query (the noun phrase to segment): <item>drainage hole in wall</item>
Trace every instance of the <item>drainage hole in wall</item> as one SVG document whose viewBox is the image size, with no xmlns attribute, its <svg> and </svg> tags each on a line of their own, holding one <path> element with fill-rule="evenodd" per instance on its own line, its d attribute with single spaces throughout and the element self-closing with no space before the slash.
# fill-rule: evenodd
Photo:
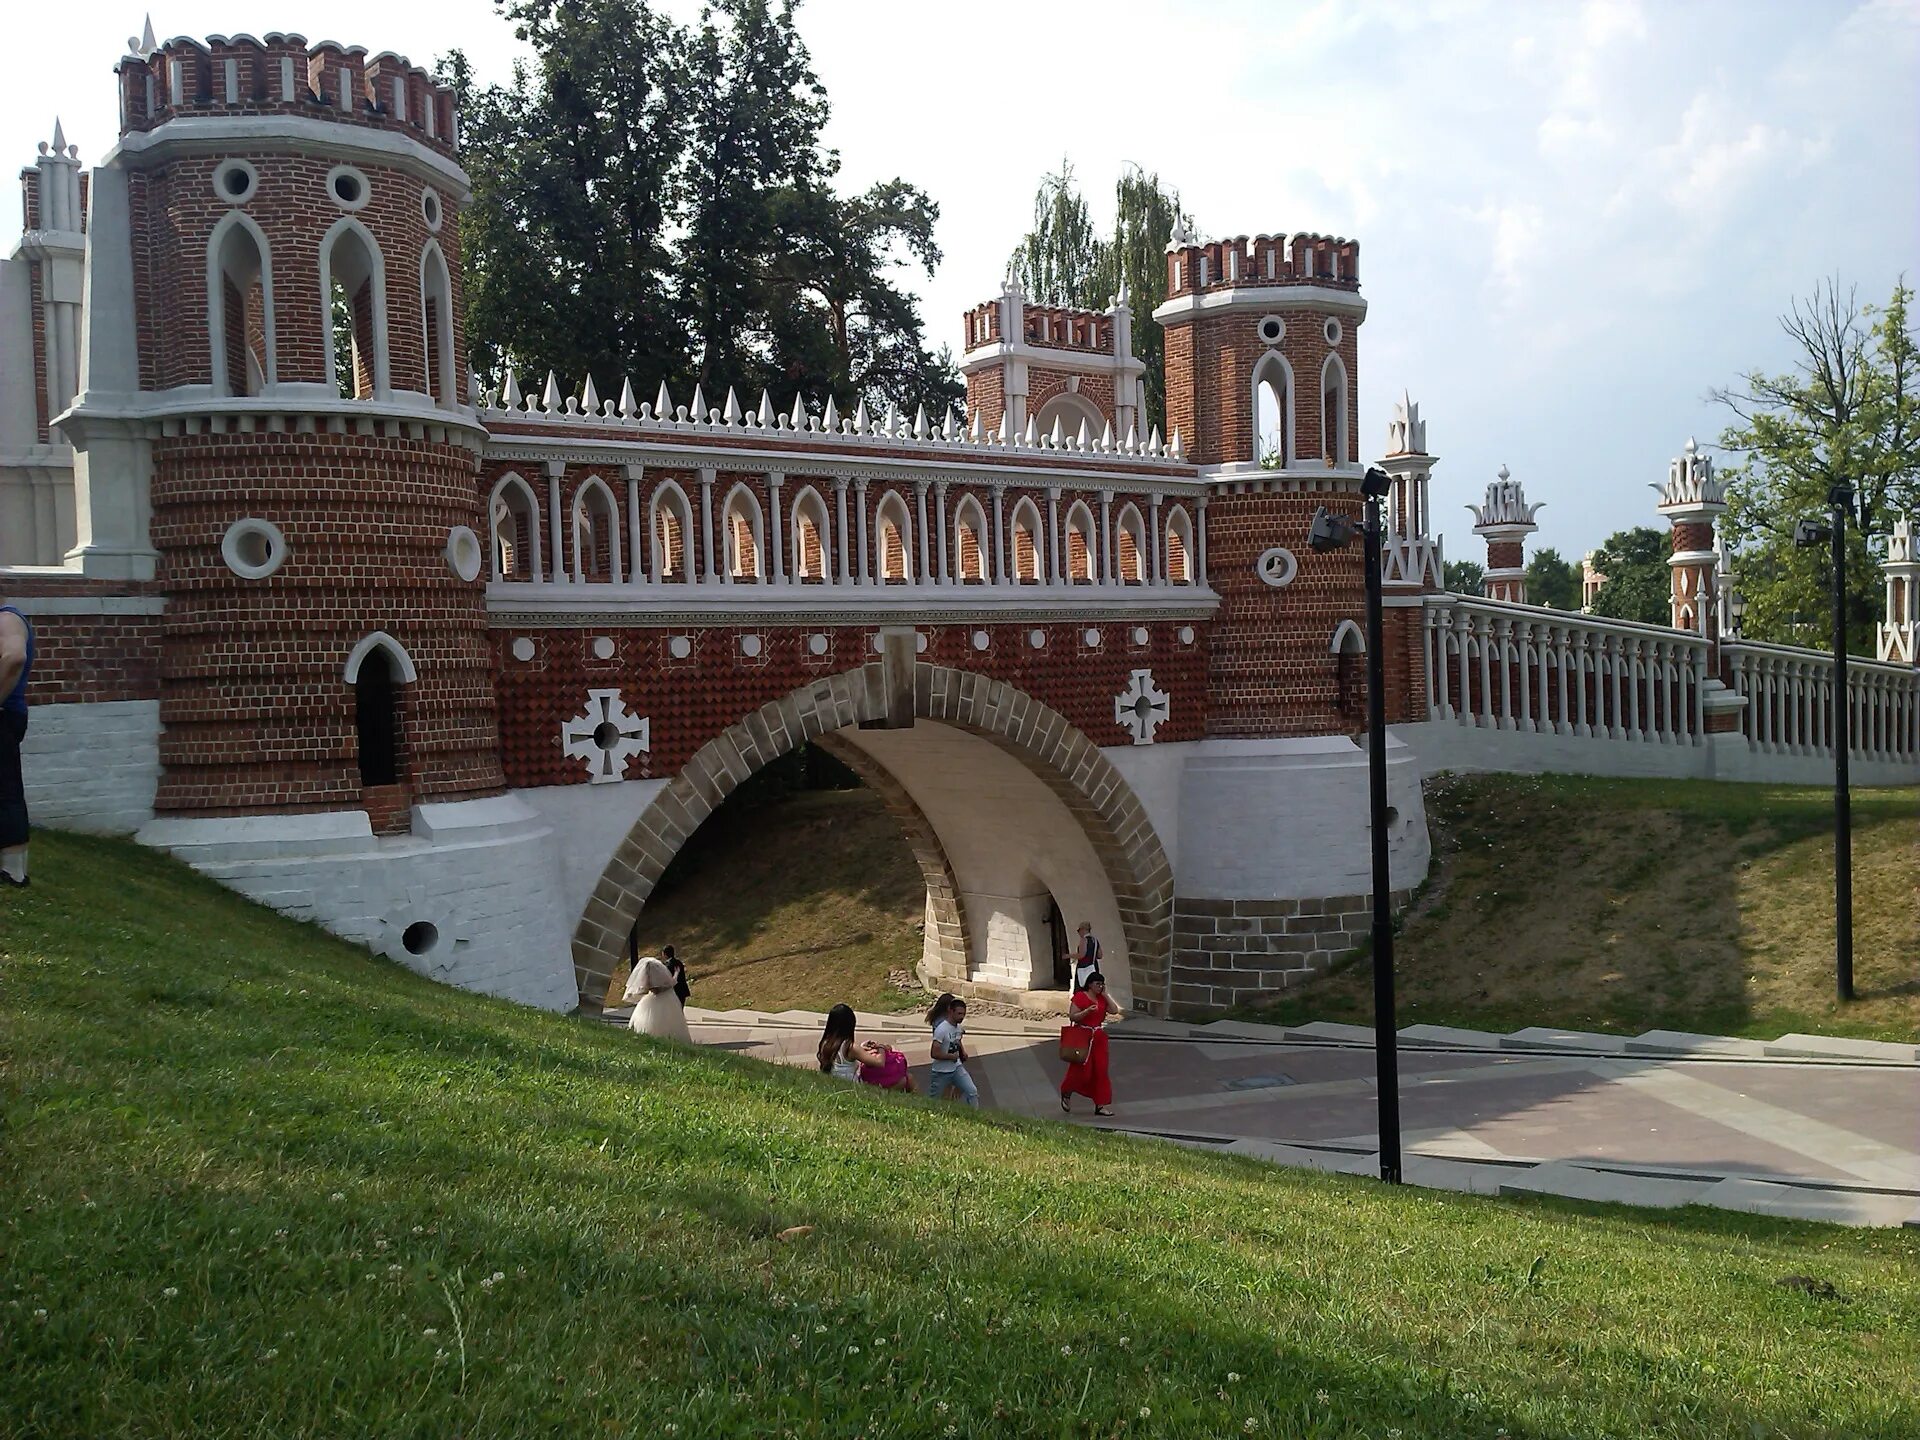
<svg viewBox="0 0 1920 1440">
<path fill-rule="evenodd" d="M 415 956 L 424 955 L 432 951 L 438 943 L 439 933 L 435 925 L 425 921 L 417 921 L 408 925 L 403 932 L 402 939 L 403 948 L 410 954 Z"/>
</svg>

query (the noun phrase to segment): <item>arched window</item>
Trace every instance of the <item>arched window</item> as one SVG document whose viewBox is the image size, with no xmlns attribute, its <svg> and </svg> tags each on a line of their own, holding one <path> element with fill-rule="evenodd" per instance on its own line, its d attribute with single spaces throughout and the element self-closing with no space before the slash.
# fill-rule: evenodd
<svg viewBox="0 0 1920 1440">
<path fill-rule="evenodd" d="M 911 533 L 905 504 L 897 492 L 889 492 L 881 501 L 876 511 L 878 538 L 878 578 L 883 583 L 903 583 L 911 581 L 913 576 L 910 548 Z"/>
<path fill-rule="evenodd" d="M 1285 357 L 1277 351 L 1268 351 L 1255 367 L 1252 379 L 1252 397 L 1255 444 L 1251 460 L 1276 467 L 1292 464 L 1297 454 L 1295 439 L 1294 384 L 1292 371 Z"/>
<path fill-rule="evenodd" d="M 1075 501 L 1068 510 L 1066 536 L 1067 545 L 1066 578 L 1073 583 L 1092 583 L 1096 577 L 1097 550 L 1093 517 L 1084 502 Z"/>
<path fill-rule="evenodd" d="M 371 235 L 351 216 L 340 219 L 320 244 L 319 268 L 326 374 L 335 383 L 342 398 L 374 398 L 389 393 L 386 308 L 383 258 Z"/>
<path fill-rule="evenodd" d="M 399 687 L 418 678 L 412 659 L 386 632 L 375 632 L 361 639 L 350 654 L 343 674 L 355 693 L 355 728 L 360 779 L 363 787 L 384 786 L 398 783 L 404 771 Z"/>
<path fill-rule="evenodd" d="M 1077 440 L 1084 422 L 1091 439 L 1098 440 L 1109 425 L 1108 417 L 1086 397 L 1074 392 L 1062 392 L 1045 401 L 1035 416 L 1037 433 L 1043 439 L 1051 437 L 1056 421 L 1060 427 L 1063 440 L 1070 442 Z"/>
<path fill-rule="evenodd" d="M 734 581 L 758 581 L 764 572 L 761 560 L 762 518 L 758 500 L 744 484 L 740 484 L 729 494 L 724 510 L 724 531 L 727 554 L 725 576 Z"/>
<path fill-rule="evenodd" d="M 576 583 L 619 583 L 622 559 L 617 508 L 611 491 L 600 477 L 590 476 L 580 487 L 576 495 L 573 512 L 574 548 L 574 576 Z"/>
<path fill-rule="evenodd" d="M 799 492 L 792 509 L 792 550 L 790 570 L 793 576 L 802 583 L 825 583 L 830 577 L 831 551 L 827 508 L 819 492 L 808 485 Z"/>
<path fill-rule="evenodd" d="M 977 500 L 969 495 L 963 496 L 956 510 L 955 539 L 956 561 L 955 576 L 962 582 L 980 582 L 986 579 L 984 538 L 985 534 L 985 516 Z"/>
<path fill-rule="evenodd" d="M 453 315 L 449 272 L 437 242 L 429 241 L 423 252 L 421 266 L 421 285 L 426 392 L 436 405 L 451 408 L 459 403 L 452 323 Z"/>
<path fill-rule="evenodd" d="M 1339 356 L 1329 353 L 1323 366 L 1321 381 L 1322 453 L 1324 458 L 1339 464 L 1347 463 L 1350 453 L 1348 439 L 1348 387 L 1346 370 Z"/>
<path fill-rule="evenodd" d="M 652 498 L 650 531 L 653 537 L 652 578 L 657 583 L 689 583 L 691 567 L 687 548 L 688 538 L 691 532 L 691 508 L 685 494 L 676 483 L 668 479 L 657 487 Z"/>
<path fill-rule="evenodd" d="M 1365 639 L 1359 625 L 1350 618 L 1339 622 L 1330 639 L 1329 649 L 1336 658 L 1336 708 L 1341 715 L 1357 714 L 1364 707 L 1365 695 L 1364 657 L 1365 653 Z"/>
<path fill-rule="evenodd" d="M 234 210 L 217 225 L 209 242 L 208 309 L 212 385 L 217 396 L 254 396 L 277 379 L 270 253 L 264 236 L 248 215 Z"/>
<path fill-rule="evenodd" d="M 530 486 L 518 475 L 510 473 L 502 477 L 493 489 L 489 503 L 494 581 L 540 581 L 543 577 L 538 502 Z"/>
<path fill-rule="evenodd" d="M 1191 524 L 1183 508 L 1174 507 L 1167 522 L 1165 541 L 1166 549 L 1166 578 L 1171 583 L 1188 584 L 1193 582 Z"/>
<path fill-rule="evenodd" d="M 1139 510 L 1130 503 L 1123 507 L 1118 518 L 1115 540 L 1118 578 L 1123 583 L 1141 584 L 1146 582 L 1147 559 L 1145 541 L 1145 530 Z"/>
<path fill-rule="evenodd" d="M 1037 508 L 1030 499 L 1022 498 L 1012 509 L 1013 576 L 1017 583 L 1042 583 L 1046 578 L 1046 564 L 1040 540 L 1044 533 Z"/>
</svg>

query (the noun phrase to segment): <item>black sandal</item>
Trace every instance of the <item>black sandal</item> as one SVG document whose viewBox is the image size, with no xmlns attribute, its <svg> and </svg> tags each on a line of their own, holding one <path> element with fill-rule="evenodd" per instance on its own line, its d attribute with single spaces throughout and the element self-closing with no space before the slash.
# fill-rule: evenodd
<svg viewBox="0 0 1920 1440">
<path fill-rule="evenodd" d="M 1096 1106 L 1094 1114 L 1098 1117 L 1112 1118 L 1115 1112 L 1109 1107 L 1102 1107 Z"/>
<path fill-rule="evenodd" d="M 1061 1108 L 1064 1113 L 1071 1113 L 1070 1106 L 1070 1097 L 1064 1093 L 1060 1095 L 1060 1102 Z"/>
</svg>

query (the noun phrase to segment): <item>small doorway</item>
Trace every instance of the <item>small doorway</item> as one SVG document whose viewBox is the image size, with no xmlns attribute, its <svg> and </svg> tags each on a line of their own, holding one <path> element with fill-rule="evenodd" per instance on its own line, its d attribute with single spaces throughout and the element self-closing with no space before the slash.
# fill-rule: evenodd
<svg viewBox="0 0 1920 1440">
<path fill-rule="evenodd" d="M 1050 896 L 1047 920 L 1052 956 L 1052 988 L 1065 990 L 1071 988 L 1072 973 L 1071 950 L 1066 924 L 1057 903 Z"/>
</svg>

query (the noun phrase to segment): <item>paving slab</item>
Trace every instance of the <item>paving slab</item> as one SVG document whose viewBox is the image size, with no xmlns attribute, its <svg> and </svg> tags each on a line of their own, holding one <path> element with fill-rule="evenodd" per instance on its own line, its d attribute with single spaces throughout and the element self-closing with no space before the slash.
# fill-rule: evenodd
<svg viewBox="0 0 1920 1440">
<path fill-rule="evenodd" d="M 1626 1037 L 1548 1027 L 1528 1027 L 1501 1037 L 1499 1043 L 1502 1049 L 1554 1049 L 1606 1055 L 1624 1054 L 1627 1043 Z"/>
<path fill-rule="evenodd" d="M 1673 1208 L 1696 1202 L 1715 1182 L 1633 1175 L 1553 1160 L 1524 1171 L 1503 1175 L 1498 1192 L 1503 1195 L 1538 1193 L 1590 1201 L 1627 1204 L 1652 1208 Z"/>
<path fill-rule="evenodd" d="M 1418 1155 L 1402 1155 L 1402 1181 L 1427 1188 L 1442 1189 L 1485 1195 L 1498 1194 L 1501 1181 L 1512 1171 L 1509 1167 Z M 1370 1157 L 1373 1174 L 1378 1172 L 1378 1155 Z"/>
<path fill-rule="evenodd" d="M 1833 1222 L 1857 1226 L 1897 1226 L 1905 1224 L 1914 1207 L 1914 1195 L 1814 1188 L 1743 1178 L 1729 1178 L 1710 1185 L 1694 1203 L 1772 1216 Z"/>
<path fill-rule="evenodd" d="M 1623 1052 L 1630 1055 L 1674 1055 L 1737 1058 L 1762 1058 L 1765 1053 L 1765 1042 L 1749 1039 L 1656 1029 L 1645 1032 L 1627 1041 Z"/>
<path fill-rule="evenodd" d="M 1791 1033 L 1764 1045 L 1765 1054 L 1778 1056 L 1920 1063 L 1920 1045 L 1864 1039 Z"/>
<path fill-rule="evenodd" d="M 1339 1022 L 1311 1022 L 1303 1025 L 1290 1025 L 1283 1028 L 1283 1034 L 1285 1038 L 1371 1045 L 1374 1039 L 1373 1027 Z"/>
<path fill-rule="evenodd" d="M 1458 1027 L 1420 1023 L 1402 1028 L 1397 1033 L 1398 1039 L 1407 1042 L 1489 1049 L 1498 1048 L 1503 1037 L 1493 1032 Z"/>
</svg>

